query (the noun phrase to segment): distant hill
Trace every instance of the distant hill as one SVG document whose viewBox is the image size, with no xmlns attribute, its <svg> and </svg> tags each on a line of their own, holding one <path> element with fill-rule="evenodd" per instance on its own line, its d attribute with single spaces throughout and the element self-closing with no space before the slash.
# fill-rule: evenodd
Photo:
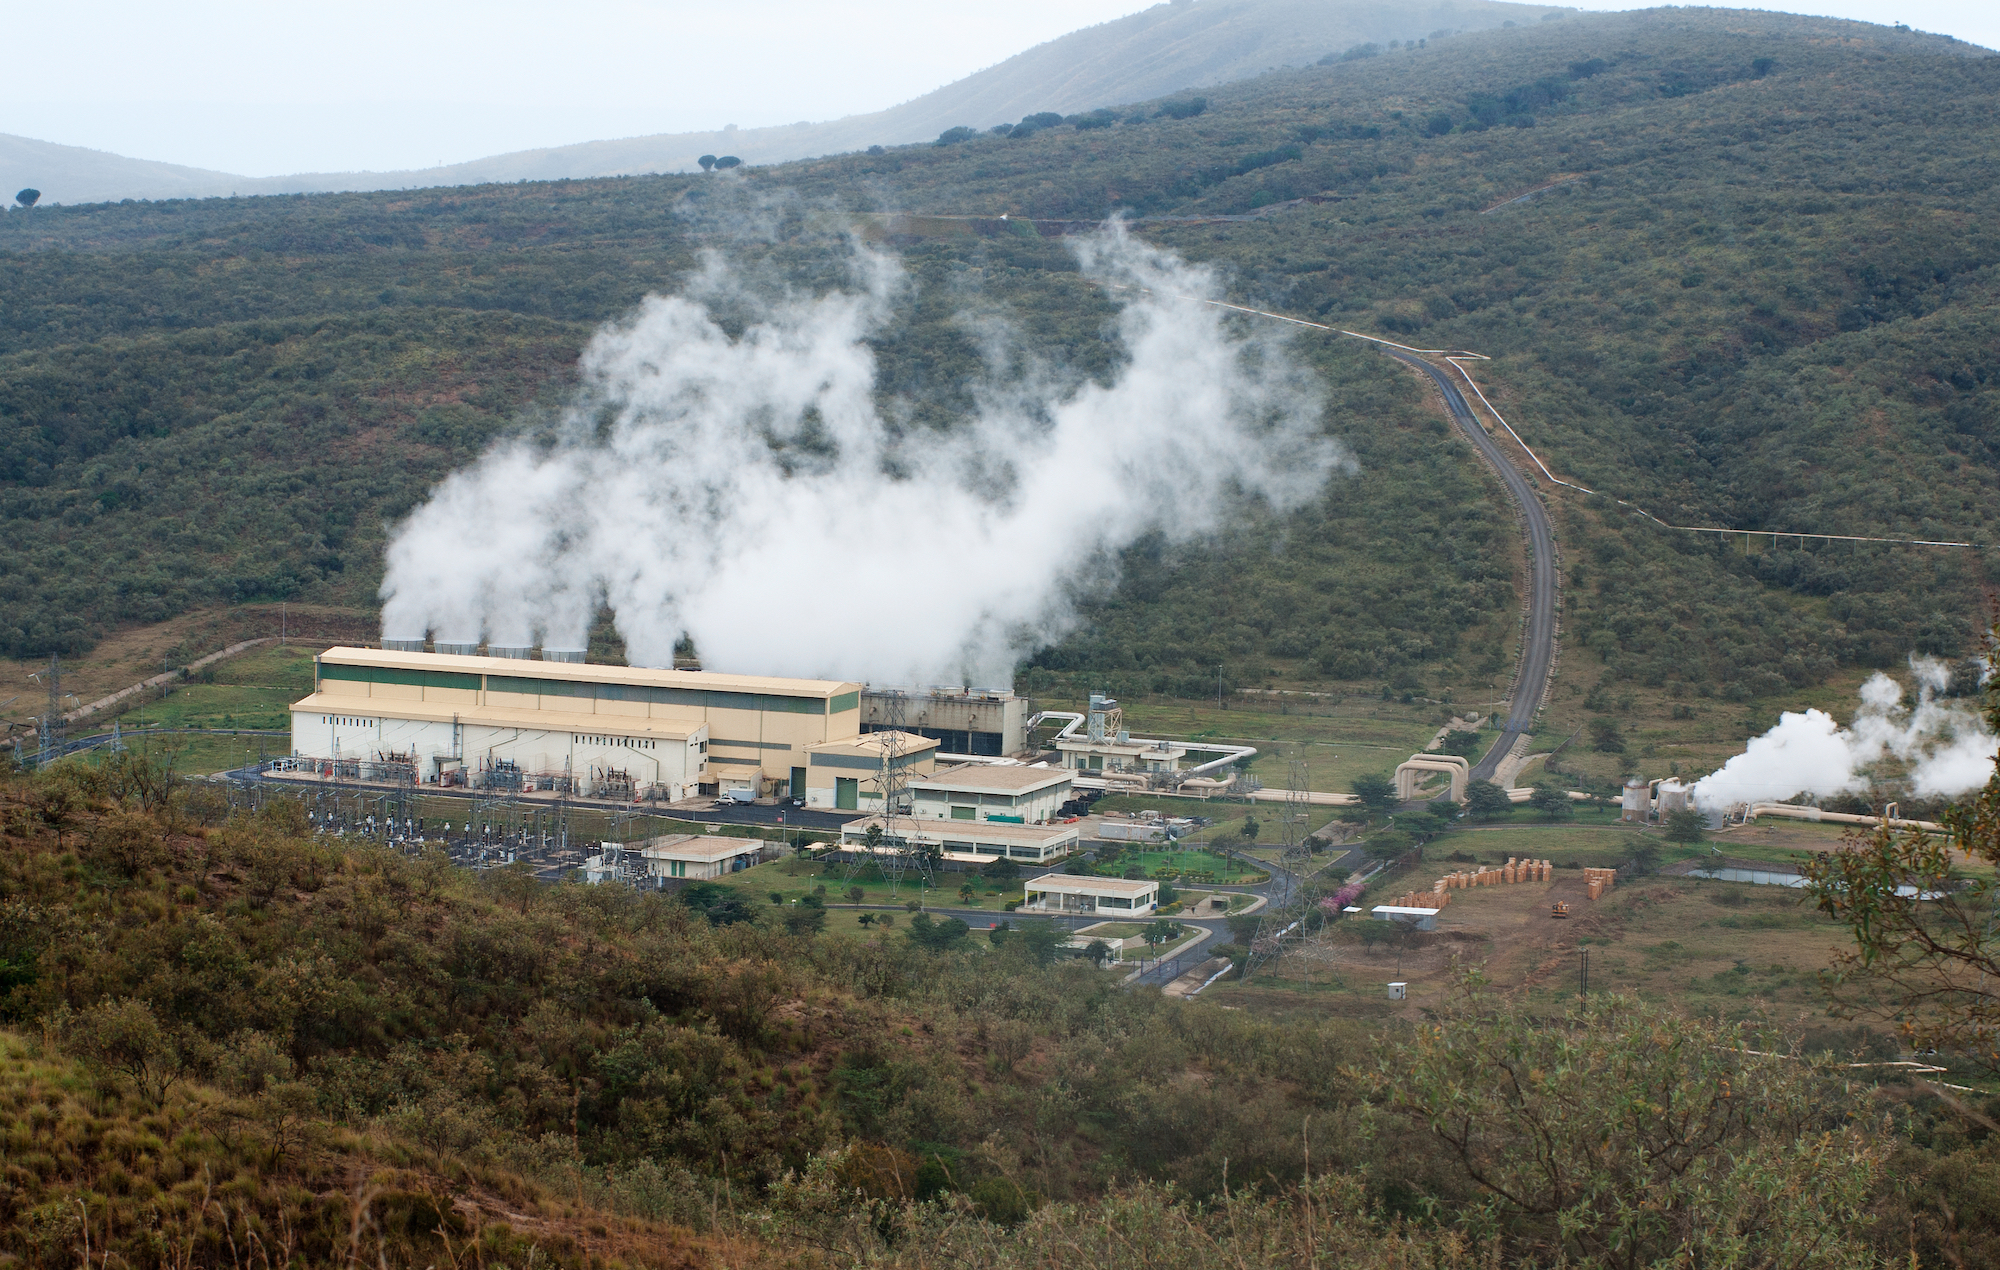
<svg viewBox="0 0 2000 1270">
<path fill-rule="evenodd" d="M 29 186 L 43 191 L 43 202 L 69 204 L 119 201 L 126 198 L 166 199 L 222 196 L 249 191 L 250 179 L 227 173 L 133 158 L 83 147 L 59 144 L 0 133 L 0 203 L 11 203 L 15 191 Z"/>
<path fill-rule="evenodd" d="M 987 127 L 1043 111 L 1070 114 L 1248 78 L 1276 68 L 1306 65 L 1360 45 L 1532 23 L 1569 10 L 1556 6 L 1476 0 L 1442 0 L 1420 6 L 1334 0 L 1180 0 L 1057 38 L 923 96 L 883 111 L 831 121 L 751 129 L 641 136 L 514 152 L 423 170 L 305 174 L 259 179 L 135 159 L 0 134 L 0 191 L 35 186 L 52 203 L 432 187 L 694 170 L 702 154 L 732 154 L 757 165 L 931 139 L 953 126 Z"/>
</svg>

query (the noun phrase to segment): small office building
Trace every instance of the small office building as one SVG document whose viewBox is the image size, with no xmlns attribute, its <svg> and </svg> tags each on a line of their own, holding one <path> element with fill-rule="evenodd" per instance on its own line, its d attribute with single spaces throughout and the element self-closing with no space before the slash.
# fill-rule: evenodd
<svg viewBox="0 0 2000 1270">
<path fill-rule="evenodd" d="M 764 844 L 756 839 L 701 835 L 677 834 L 651 839 L 631 849 L 644 863 L 647 873 L 656 878 L 697 880 L 710 879 L 747 869 L 758 863 Z"/>
<path fill-rule="evenodd" d="M 963 764 L 934 770 L 930 775 L 910 779 L 911 813 L 918 818 L 1033 824 L 1047 823 L 1073 795 L 1073 781 L 1070 771 L 1040 766 Z"/>
<path fill-rule="evenodd" d="M 1081 914 L 1101 913 L 1109 917 L 1150 916 L 1158 905 L 1158 881 L 1134 880 L 1049 874 L 1028 881 L 1025 887 L 1026 899 L 1020 912 L 1076 913 Z"/>
<path fill-rule="evenodd" d="M 1077 772 L 1096 773 L 1105 772 L 1150 774 L 1179 772 L 1187 761 L 1190 747 L 1178 742 L 1131 737 L 1120 732 L 1116 737 L 1093 740 L 1088 738 L 1062 739 L 1056 743 L 1063 765 Z"/>
<path fill-rule="evenodd" d="M 1077 825 L 1024 825 L 986 821 L 963 822 L 899 817 L 891 834 L 880 817 L 870 817 L 843 825 L 840 846 L 844 851 L 865 850 L 871 827 L 885 829 L 882 851 L 904 851 L 913 846 L 938 852 L 944 859 L 966 868 L 976 868 L 1003 857 L 1028 867 L 1040 867 L 1073 853 L 1081 841 Z"/>
</svg>

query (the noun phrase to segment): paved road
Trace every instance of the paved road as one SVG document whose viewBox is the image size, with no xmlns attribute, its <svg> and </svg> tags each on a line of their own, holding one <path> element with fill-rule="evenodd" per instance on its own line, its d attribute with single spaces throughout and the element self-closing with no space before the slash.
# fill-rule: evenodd
<svg viewBox="0 0 2000 1270">
<path fill-rule="evenodd" d="M 1531 553 L 1531 574 L 1524 648 L 1513 687 L 1510 712 L 1495 743 L 1471 770 L 1473 778 L 1490 780 L 1517 738 L 1532 730 L 1553 664 L 1556 634 L 1556 564 L 1553 533 L 1546 510 L 1525 476 L 1518 470 L 1473 414 L 1463 394 L 1444 371 L 1416 357 L 1389 349 L 1389 355 L 1425 373 L 1438 386 L 1456 422 L 1497 471 L 1526 523 Z"/>
</svg>

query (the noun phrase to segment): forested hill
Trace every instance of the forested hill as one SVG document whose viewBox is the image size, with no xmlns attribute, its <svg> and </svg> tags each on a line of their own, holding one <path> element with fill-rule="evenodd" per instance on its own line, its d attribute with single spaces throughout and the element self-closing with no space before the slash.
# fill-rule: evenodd
<svg viewBox="0 0 2000 1270">
<path fill-rule="evenodd" d="M 1491 354 L 1477 372 L 1499 406 L 1559 472 L 1681 524 L 1993 542 L 2000 527 L 2000 394 L 1990 356 L 1999 339 L 2000 59 L 1936 36 L 1818 19 L 1715 9 L 1583 16 L 1437 40 L 1247 81 L 1066 124 L 737 173 L 432 191 L 43 209 L 0 222 L 0 643 L 16 655 L 83 647 L 112 624 L 152 620 L 194 605 L 291 596 L 370 604 L 386 522 L 492 437 L 560 398 L 570 362 L 593 327 L 674 278 L 737 200 L 786 195 L 853 211 L 1089 219 L 1129 209 L 1156 241 L 1228 268 L 1238 297 L 1336 324 Z M 1410 378 L 1359 346 L 1299 342 L 1333 388 L 1328 427 L 1351 441 L 1365 469 L 1313 508 L 1177 553 L 1136 547 L 1116 592 L 1089 601 L 1087 628 L 1037 662 L 1163 688 L 1224 663 L 1236 678 L 1277 670 L 1297 680 L 1485 682 L 1499 667 L 1481 635 L 1512 629 L 1512 527 L 1496 491 Z M 1849 666 L 1966 648 L 1987 580 L 1988 554 L 1847 544 L 1770 547 L 1665 532 L 1596 500 L 1555 499 L 1564 557 L 1566 638 L 1614 673 L 1738 696 L 1771 694 Z M 967 299 L 1015 317 L 1030 345 L 1096 374 L 1107 301 L 1081 287 L 1061 242 L 966 222 L 880 220 L 920 285 L 911 313 L 880 342 L 886 386 L 947 427 L 978 349 L 953 314 Z M 809 271 L 811 246 L 779 235 L 772 261 Z"/>
</svg>

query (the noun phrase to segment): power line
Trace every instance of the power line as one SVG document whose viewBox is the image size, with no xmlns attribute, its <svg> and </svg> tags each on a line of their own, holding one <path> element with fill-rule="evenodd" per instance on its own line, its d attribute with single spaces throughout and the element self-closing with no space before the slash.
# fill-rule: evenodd
<svg viewBox="0 0 2000 1270">
<path fill-rule="evenodd" d="M 1533 450 L 1485 396 L 1468 371 L 1464 362 L 1493 360 L 1485 355 L 1463 349 L 1420 349 L 1375 336 L 1287 315 L 1203 297 L 1166 293 L 1174 298 L 1348 337 L 1422 356 L 1438 358 L 1455 369 L 1477 398 L 1550 483 L 1588 495 L 1605 497 L 1663 528 L 1683 532 L 1758 537 L 1810 539 L 1982 550 L 1993 550 L 1995 545 L 1953 540 L 1929 540 L 1777 530 L 1752 530 L 1710 526 L 1671 524 L 1634 503 L 1555 476 L 1539 455 Z M 1118 289 L 1145 290 L 1108 284 Z"/>
</svg>

